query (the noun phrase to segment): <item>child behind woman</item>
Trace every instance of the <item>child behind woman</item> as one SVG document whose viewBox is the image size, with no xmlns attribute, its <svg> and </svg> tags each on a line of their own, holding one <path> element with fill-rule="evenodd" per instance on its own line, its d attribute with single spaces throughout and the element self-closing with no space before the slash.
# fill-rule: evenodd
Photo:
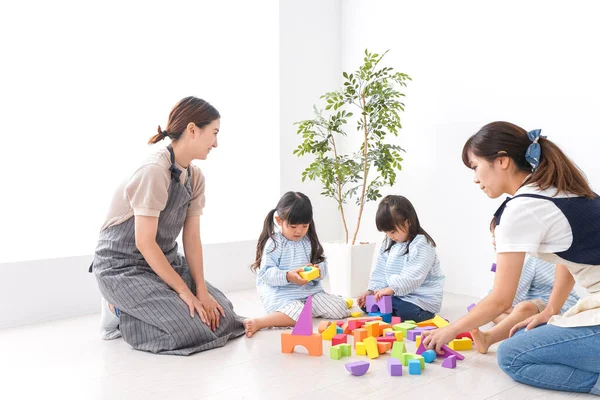
<svg viewBox="0 0 600 400">
<path fill-rule="evenodd" d="M 372 273 L 368 286 L 368 290 L 359 297 L 357 303 L 364 310 L 366 296 L 374 294 L 377 300 L 383 296 L 392 295 L 392 303 L 393 315 L 399 316 L 404 320 L 413 320 L 418 322 L 433 318 L 440 310 L 443 296 L 443 287 L 445 278 L 442 272 L 435 247 L 435 242 L 420 225 L 415 209 L 408 199 L 402 196 L 391 195 L 386 197 L 380 202 L 376 216 L 376 225 L 378 230 L 385 233 L 387 237 L 382 245 L 375 268 Z"/>
<path fill-rule="evenodd" d="M 258 330 L 270 327 L 283 327 L 294 326 L 308 296 L 312 295 L 312 316 L 333 319 L 341 319 L 350 315 L 346 302 L 343 298 L 326 293 L 321 282 L 327 275 L 327 264 L 315 228 L 311 203 L 307 196 L 299 192 L 287 192 L 280 200 L 275 209 L 271 210 L 265 219 L 263 230 L 258 240 L 256 258 L 251 268 L 257 273 L 257 288 L 267 316 L 245 320 L 246 335 L 250 337 Z M 307 282 L 299 274 L 307 264 L 320 269 L 320 277 Z"/>
<path fill-rule="evenodd" d="M 543 311 L 547 306 L 554 283 L 555 273 L 555 265 L 527 254 L 524 261 L 523 267 L 512 307 L 494 321 L 497 325 L 488 331 L 483 332 L 478 329 L 471 331 L 476 349 L 481 353 L 485 354 L 491 345 L 508 338 L 514 325 L 526 319 Z M 563 313 L 575 305 L 579 298 L 573 289 L 559 312 Z M 495 250 L 495 217 L 490 224 L 493 240 L 493 245 Z"/>
</svg>

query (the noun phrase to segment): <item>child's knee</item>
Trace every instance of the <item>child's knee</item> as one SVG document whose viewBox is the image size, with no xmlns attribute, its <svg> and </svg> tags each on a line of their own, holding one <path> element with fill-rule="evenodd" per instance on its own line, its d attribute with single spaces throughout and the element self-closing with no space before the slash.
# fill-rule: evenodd
<svg viewBox="0 0 600 400">
<path fill-rule="evenodd" d="M 526 313 L 532 315 L 537 314 L 539 311 L 537 305 L 530 301 L 525 301 L 520 303 L 519 303 L 514 307 L 514 311 L 517 312 Z"/>
</svg>

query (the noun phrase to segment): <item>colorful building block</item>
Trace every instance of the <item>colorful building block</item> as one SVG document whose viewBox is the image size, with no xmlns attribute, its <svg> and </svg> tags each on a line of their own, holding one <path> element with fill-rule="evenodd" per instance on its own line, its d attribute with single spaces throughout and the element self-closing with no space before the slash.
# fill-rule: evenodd
<svg viewBox="0 0 600 400">
<path fill-rule="evenodd" d="M 322 336 L 323 340 L 332 340 L 335 335 L 336 337 L 337 333 L 337 325 L 332 323 L 323 331 Z"/>
<path fill-rule="evenodd" d="M 477 305 L 474 303 L 470 304 L 472 305 L 467 306 L 467 311 L 469 312 Z"/>
<path fill-rule="evenodd" d="M 413 353 L 407 353 L 409 352 L 402 354 L 400 360 L 404 366 L 408 366 L 408 362 L 413 359 L 413 357 L 416 355 Z"/>
<path fill-rule="evenodd" d="M 351 345 L 345 343 L 337 345 L 341 348 L 342 352 L 342 356 L 344 357 L 348 357 L 352 355 L 351 349 Z"/>
<path fill-rule="evenodd" d="M 378 352 L 380 355 L 383 354 L 388 351 L 392 348 L 392 343 L 386 342 L 377 342 L 377 346 Z"/>
<path fill-rule="evenodd" d="M 496 270 L 496 263 L 492 263 L 491 268 L 491 272 L 494 272 L 495 274 Z"/>
<path fill-rule="evenodd" d="M 395 337 L 386 336 L 382 336 L 375 339 L 379 342 L 384 342 L 392 344 L 397 341 L 396 340 Z"/>
<path fill-rule="evenodd" d="M 364 325 L 364 327 L 367 331 L 367 335 L 371 337 L 378 337 L 380 332 L 379 331 L 379 324 L 376 320 L 372 322 L 368 322 L 368 323 Z"/>
<path fill-rule="evenodd" d="M 332 346 L 335 346 L 339 344 L 346 343 L 347 343 L 347 335 L 343 334 L 338 334 L 332 338 Z"/>
<path fill-rule="evenodd" d="M 323 333 L 331 323 L 331 321 L 321 321 L 318 326 L 318 331 L 319 333 Z"/>
<path fill-rule="evenodd" d="M 416 350 L 415 353 L 418 355 L 422 355 L 426 350 L 426 349 L 423 344 L 424 343 L 419 343 L 419 345 Z"/>
<path fill-rule="evenodd" d="M 311 281 L 319 277 L 320 276 L 320 272 L 319 268 L 311 267 L 312 266 L 308 266 L 304 268 L 304 271 L 300 271 L 299 274 L 301 278 L 307 280 L 307 281 Z"/>
<path fill-rule="evenodd" d="M 397 341 L 403 341 L 404 339 L 404 333 L 401 331 L 396 331 L 394 332 L 394 336 L 396 340 Z"/>
<path fill-rule="evenodd" d="M 438 328 L 442 328 L 449 325 L 449 322 L 437 315 L 433 318 L 433 322 Z"/>
<path fill-rule="evenodd" d="M 337 326 L 336 329 L 336 335 L 339 334 L 343 334 L 344 332 L 344 331 L 341 327 Z"/>
<path fill-rule="evenodd" d="M 361 376 L 365 374 L 368 370 L 370 365 L 370 363 L 363 361 L 356 361 L 354 362 L 347 363 L 346 362 L 345 367 L 352 375 L 357 376 Z"/>
<path fill-rule="evenodd" d="M 357 342 L 359 343 L 355 343 L 355 347 L 356 355 L 367 355 L 366 348 L 366 347 L 363 342 Z"/>
<path fill-rule="evenodd" d="M 353 299 L 349 298 L 350 299 L 346 299 L 346 304 L 348 309 L 350 309 L 353 305 Z"/>
<path fill-rule="evenodd" d="M 468 350 L 472 350 L 472 347 L 473 343 L 471 339 L 467 338 L 463 338 L 459 339 L 455 339 L 451 341 L 448 345 L 452 350 L 459 351 Z"/>
<path fill-rule="evenodd" d="M 401 360 L 402 355 L 406 353 L 406 348 L 404 342 L 396 342 L 393 344 L 391 357 Z"/>
<path fill-rule="evenodd" d="M 391 324 L 394 325 L 401 323 L 402 321 L 401 317 L 397 316 L 392 316 L 392 319 Z"/>
<path fill-rule="evenodd" d="M 420 362 L 421 369 L 423 370 L 425 367 L 425 361 L 423 356 L 421 355 L 416 355 L 416 354 L 412 356 L 412 360 L 416 360 Z"/>
<path fill-rule="evenodd" d="M 402 376 L 402 365 L 399 360 L 398 360 L 394 358 L 389 358 L 388 361 L 387 368 L 390 375 L 391 376 Z"/>
<path fill-rule="evenodd" d="M 393 329 L 390 324 L 383 321 L 379 321 L 379 327 L 380 335 L 385 329 L 389 329 L 391 328 Z"/>
<path fill-rule="evenodd" d="M 418 349 L 420 347 L 421 341 L 421 335 L 417 335 L 415 338 L 415 345 Z"/>
<path fill-rule="evenodd" d="M 386 336 L 394 336 L 394 330 L 391 328 L 387 328 L 383 330 L 383 335 Z"/>
<path fill-rule="evenodd" d="M 352 332 L 356 329 L 360 328 L 365 324 L 363 321 L 355 320 L 349 320 L 347 324 L 348 324 L 348 329 L 351 333 Z"/>
<path fill-rule="evenodd" d="M 338 327 L 342 327 L 345 323 L 347 321 L 342 320 L 338 320 L 337 322 L 336 320 L 336 324 Z"/>
<path fill-rule="evenodd" d="M 421 370 L 420 363 L 418 360 L 409 360 L 408 362 L 408 366 L 409 374 L 412 375 L 419 375 L 421 374 Z"/>
<path fill-rule="evenodd" d="M 366 348 L 367 354 L 370 359 L 377 358 L 379 355 L 377 343 L 376 339 L 373 337 L 368 337 L 363 340 L 363 342 Z"/>
<path fill-rule="evenodd" d="M 401 323 L 393 326 L 394 331 L 399 331 L 403 332 L 403 336 L 406 337 L 407 337 L 407 332 L 417 327 L 416 325 L 404 322 Z"/>
<path fill-rule="evenodd" d="M 445 359 L 442 363 L 442 367 L 452 369 L 456 368 L 456 364 L 457 360 L 455 356 L 453 355 L 451 355 Z"/>
<path fill-rule="evenodd" d="M 361 317 L 363 314 L 363 312 L 359 311 L 354 311 L 356 312 L 351 312 L 351 317 L 356 318 Z"/>
<path fill-rule="evenodd" d="M 423 358 L 426 363 L 430 363 L 434 361 L 437 357 L 437 355 L 435 351 L 433 350 L 428 350 L 424 352 L 423 351 L 422 356 Z"/>
<path fill-rule="evenodd" d="M 295 335 L 289 332 L 285 332 L 281 334 L 281 347 L 282 353 L 293 353 L 296 346 L 301 346 L 305 347 L 308 352 L 311 356 L 322 356 L 322 336 L 319 334 L 312 334 L 311 336 L 299 335 Z"/>
<path fill-rule="evenodd" d="M 454 350 L 450 349 L 447 345 L 443 345 L 441 348 L 441 352 L 438 352 L 438 357 L 443 358 L 447 358 L 453 355 L 458 360 L 464 360 L 465 357 L 461 354 Z"/>
<path fill-rule="evenodd" d="M 420 335 L 425 331 L 437 329 L 434 327 L 427 326 L 429 327 L 417 327 L 407 332 L 407 340 L 414 341 L 416 340 L 416 336 Z"/>
<path fill-rule="evenodd" d="M 342 349 L 338 346 L 332 346 L 330 349 L 330 358 L 335 360 L 339 360 L 343 357 L 342 353 Z"/>
<path fill-rule="evenodd" d="M 370 295 L 366 297 L 366 311 L 370 313 L 371 312 L 379 312 L 383 314 L 392 314 L 392 296 L 382 296 L 379 301 L 375 301 L 375 295 Z"/>
<path fill-rule="evenodd" d="M 416 322 L 413 320 L 407 320 L 402 322 L 406 323 L 416 325 Z"/>
<path fill-rule="evenodd" d="M 427 320 L 419 322 L 416 325 L 420 327 L 424 327 L 428 326 L 437 327 L 433 322 L 433 319 L 429 319 L 431 320 Z"/>
<path fill-rule="evenodd" d="M 472 336 L 470 332 L 465 332 L 456 336 L 456 339 L 467 338 L 473 340 Z"/>
<path fill-rule="evenodd" d="M 368 333 L 366 329 L 361 328 L 353 330 L 354 340 L 355 345 L 359 342 L 363 342 L 364 344 L 364 339 L 368 337 Z"/>
<path fill-rule="evenodd" d="M 309 336 L 313 335 L 312 320 L 312 297 L 310 294 L 305 302 L 305 303 L 298 319 L 292 331 L 292 335 L 296 335 Z"/>
</svg>

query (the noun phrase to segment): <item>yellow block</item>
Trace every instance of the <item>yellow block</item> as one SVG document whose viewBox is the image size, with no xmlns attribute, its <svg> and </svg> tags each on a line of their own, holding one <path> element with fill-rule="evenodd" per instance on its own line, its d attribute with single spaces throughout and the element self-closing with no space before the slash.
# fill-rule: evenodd
<svg viewBox="0 0 600 400">
<path fill-rule="evenodd" d="M 432 322 L 439 328 L 442 328 L 449 325 L 449 322 L 437 315 L 433 318 Z"/>
<path fill-rule="evenodd" d="M 349 298 L 350 299 L 346 299 L 346 304 L 348 309 L 350 309 L 352 307 L 353 303 L 353 299 Z"/>
<path fill-rule="evenodd" d="M 367 355 L 366 347 L 364 343 L 363 342 L 359 342 L 357 343 L 356 344 L 356 355 Z"/>
<path fill-rule="evenodd" d="M 472 340 L 466 337 L 465 338 L 455 339 L 454 340 L 450 342 L 448 346 L 453 350 L 455 351 L 468 350 L 472 350 Z"/>
<path fill-rule="evenodd" d="M 416 346 L 417 349 L 420 346 L 421 342 L 421 335 L 417 335 L 416 338 L 415 342 Z"/>
<path fill-rule="evenodd" d="M 404 335 L 402 331 L 395 331 L 394 334 L 396 341 L 403 341 L 404 337 Z M 418 345 L 417 346 L 418 348 Z"/>
<path fill-rule="evenodd" d="M 333 323 L 322 332 L 322 336 L 323 340 L 332 340 L 332 339 L 337 333 L 337 324 L 335 323 Z"/>
<path fill-rule="evenodd" d="M 362 340 L 366 348 L 367 356 L 371 359 L 379 357 L 379 353 L 376 339 L 373 337 L 368 337 Z"/>
<path fill-rule="evenodd" d="M 299 272 L 299 275 L 304 279 L 308 281 L 314 280 L 320 276 L 320 271 L 318 268 L 310 267 L 312 269 L 308 271 L 303 271 Z"/>
<path fill-rule="evenodd" d="M 436 326 L 433 321 L 433 319 L 430 319 L 425 321 L 419 322 L 418 321 L 417 326 L 422 327 L 431 326 L 436 327 Z"/>
<path fill-rule="evenodd" d="M 358 312 L 359 311 L 355 312 L 351 312 L 351 317 L 356 318 L 360 317 L 364 314 L 362 312 Z"/>
</svg>

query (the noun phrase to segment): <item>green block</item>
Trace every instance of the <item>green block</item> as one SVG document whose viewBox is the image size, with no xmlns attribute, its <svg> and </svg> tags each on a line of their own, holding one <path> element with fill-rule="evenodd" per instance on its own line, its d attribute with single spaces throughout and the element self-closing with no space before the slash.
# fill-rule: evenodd
<svg viewBox="0 0 600 400">
<path fill-rule="evenodd" d="M 421 366 L 421 370 L 424 370 L 425 368 L 425 362 L 424 357 L 420 356 L 422 355 L 417 355 L 415 354 L 412 358 L 413 360 L 417 360 L 420 361 Z"/>
<path fill-rule="evenodd" d="M 416 322 L 412 320 L 405 320 L 407 321 L 403 321 L 403 323 L 409 323 L 415 325 L 416 325 Z"/>
<path fill-rule="evenodd" d="M 417 325 L 404 322 L 402 322 L 402 323 L 394 325 L 393 326 L 393 330 L 396 331 L 402 331 L 404 335 L 405 339 L 407 336 L 407 332 L 417 327 Z"/>
<path fill-rule="evenodd" d="M 342 352 L 340 345 L 335 345 L 337 346 L 332 346 L 330 349 L 330 358 L 335 360 L 339 360 L 343 357 Z"/>
<path fill-rule="evenodd" d="M 342 357 L 348 357 L 352 355 L 351 352 L 351 345 L 347 344 L 341 344 L 337 346 L 340 346 L 342 353 Z"/>
<path fill-rule="evenodd" d="M 402 356 L 401 360 L 400 360 L 404 366 L 408 366 L 409 361 L 413 359 L 416 354 L 412 353 L 404 353 Z"/>
<path fill-rule="evenodd" d="M 407 352 L 406 351 L 406 347 L 404 342 L 394 342 L 393 345 L 391 357 L 395 358 L 401 361 L 402 355 Z"/>
</svg>

